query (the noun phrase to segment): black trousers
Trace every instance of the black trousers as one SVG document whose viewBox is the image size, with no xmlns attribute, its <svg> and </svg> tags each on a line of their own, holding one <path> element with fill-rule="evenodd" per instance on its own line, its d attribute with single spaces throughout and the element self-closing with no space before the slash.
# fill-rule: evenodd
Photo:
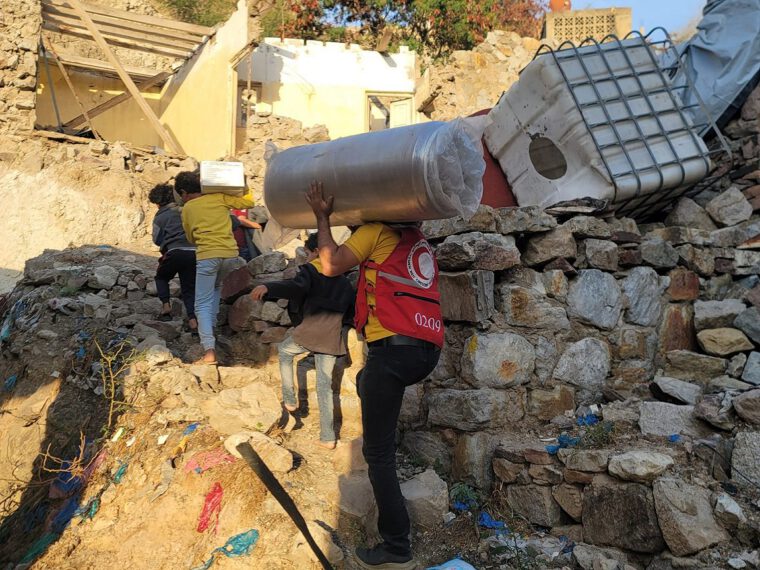
<svg viewBox="0 0 760 570">
<path fill-rule="evenodd" d="M 363 453 L 369 468 L 369 476 L 378 508 L 378 529 L 388 551 L 401 555 L 411 554 L 410 531 L 410 522 L 396 472 L 395 445 L 396 429 L 405 388 L 422 380 L 430 374 L 437 364 L 440 352 L 435 346 L 373 346 L 369 344 L 367 363 L 357 378 L 357 389 L 361 400 L 363 435 Z"/>
<path fill-rule="evenodd" d="M 188 319 L 195 318 L 194 305 L 196 269 L 196 260 L 195 251 L 174 249 L 169 251 L 160 258 L 155 278 L 158 297 L 164 303 L 168 303 L 170 298 L 169 281 L 179 274 L 181 297 L 185 307 Z"/>
</svg>

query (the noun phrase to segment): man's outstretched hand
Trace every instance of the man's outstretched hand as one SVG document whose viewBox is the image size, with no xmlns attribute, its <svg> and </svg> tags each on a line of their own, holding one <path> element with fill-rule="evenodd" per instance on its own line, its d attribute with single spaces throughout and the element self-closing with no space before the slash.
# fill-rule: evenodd
<svg viewBox="0 0 760 570">
<path fill-rule="evenodd" d="M 329 218 L 333 211 L 334 197 L 332 196 L 324 197 L 323 190 L 323 182 L 316 182 L 311 183 L 306 194 L 306 200 L 312 209 L 318 219 L 323 218 Z"/>
<path fill-rule="evenodd" d="M 253 289 L 250 295 L 253 300 L 262 300 L 267 293 L 269 289 L 264 285 L 259 285 Z"/>
</svg>

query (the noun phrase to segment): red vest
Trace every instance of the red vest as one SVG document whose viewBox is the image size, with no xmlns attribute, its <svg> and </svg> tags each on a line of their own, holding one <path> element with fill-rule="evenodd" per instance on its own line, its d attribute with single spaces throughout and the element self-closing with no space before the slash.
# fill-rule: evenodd
<svg viewBox="0 0 760 570">
<path fill-rule="evenodd" d="M 397 334 L 425 340 L 442 348 L 444 340 L 444 329 L 440 306 L 440 295 L 438 291 L 438 268 L 432 248 L 417 228 L 406 228 L 401 231 L 401 240 L 386 261 L 380 264 L 368 259 L 361 264 L 357 293 L 355 327 L 360 332 L 366 324 L 371 311 L 383 327 Z M 366 269 L 378 270 L 374 288 L 366 280 Z M 375 293 L 375 307 L 370 307 L 367 302 L 367 292 Z"/>
</svg>

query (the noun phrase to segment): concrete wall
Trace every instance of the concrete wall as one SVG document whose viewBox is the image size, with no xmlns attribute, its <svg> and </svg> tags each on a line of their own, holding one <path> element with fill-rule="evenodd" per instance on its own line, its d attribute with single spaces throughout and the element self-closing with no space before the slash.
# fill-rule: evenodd
<svg viewBox="0 0 760 570">
<path fill-rule="evenodd" d="M 551 12 L 546 15 L 546 26 L 545 35 L 547 39 L 566 40 L 571 40 L 577 43 L 591 37 L 601 41 L 607 34 L 614 34 L 621 38 L 632 31 L 632 8 L 613 8 L 578 10 L 559 12 Z"/>
<path fill-rule="evenodd" d="M 237 77 L 230 60 L 248 43 L 247 28 L 248 17 L 245 0 L 238 3 L 238 9 L 207 44 L 170 80 L 161 102 L 161 121 L 173 134 L 183 152 L 199 160 L 221 158 L 234 152 L 235 109 L 237 86 Z"/>
<path fill-rule="evenodd" d="M 387 54 L 363 50 L 356 45 L 347 46 L 341 43 L 287 39 L 283 42 L 276 38 L 269 38 L 253 52 L 253 82 L 261 83 L 261 98 L 256 107 L 257 114 L 274 114 L 300 120 L 305 128 L 320 124 L 326 125 L 332 138 L 361 133 L 368 130 L 368 94 L 388 94 L 412 97 L 416 89 L 417 69 L 416 55 L 403 46 L 399 53 Z M 240 64 L 238 71 L 241 82 L 248 79 L 250 61 L 246 59 Z M 418 116 L 414 110 L 411 122 L 418 122 Z"/>
<path fill-rule="evenodd" d="M 93 118 L 94 127 L 105 140 L 122 140 L 142 146 L 162 146 L 162 142 L 151 126 L 148 120 L 132 98 Z M 90 109 L 126 91 L 121 80 L 90 73 L 79 72 L 69 68 L 68 72 L 76 90 L 77 96 L 86 109 Z M 50 62 L 50 72 L 53 82 L 53 87 L 61 119 L 63 123 L 80 115 L 81 111 L 63 77 L 55 64 Z M 39 76 L 37 90 L 36 123 L 39 127 L 55 127 L 57 123 L 46 74 L 43 68 Z M 160 113 L 160 88 L 154 88 L 142 93 L 155 113 Z"/>
</svg>

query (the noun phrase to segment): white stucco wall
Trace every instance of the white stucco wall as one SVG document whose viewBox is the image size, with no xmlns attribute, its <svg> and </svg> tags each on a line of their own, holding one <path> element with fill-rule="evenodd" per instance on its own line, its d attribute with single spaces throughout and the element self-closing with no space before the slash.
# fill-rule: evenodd
<svg viewBox="0 0 760 570">
<path fill-rule="evenodd" d="M 270 112 L 300 120 L 304 127 L 325 123 L 332 138 L 366 132 L 368 124 L 368 95 L 378 94 L 413 95 L 418 72 L 415 53 L 402 46 L 398 53 L 386 54 L 361 49 L 358 45 L 293 39 L 267 38 L 253 53 L 253 81 L 261 84 L 263 90 L 256 112 Z M 247 80 L 250 62 L 246 59 L 238 67 L 239 80 Z M 416 122 L 418 114 L 414 111 L 411 122 Z"/>
</svg>

